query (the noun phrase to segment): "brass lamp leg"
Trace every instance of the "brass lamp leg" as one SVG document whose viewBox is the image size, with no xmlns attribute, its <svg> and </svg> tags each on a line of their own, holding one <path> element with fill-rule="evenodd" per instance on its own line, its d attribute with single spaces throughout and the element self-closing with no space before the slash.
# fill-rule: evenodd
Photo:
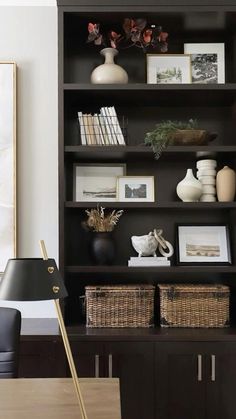
<svg viewBox="0 0 236 419">
<path fill-rule="evenodd" d="M 54 300 L 57 312 L 59 324 L 65 349 L 70 369 L 70 370 L 73 380 L 76 393 L 79 402 L 80 410 L 81 408 L 82 419 L 88 419 L 87 416 L 80 388 L 77 374 L 74 362 L 72 355 L 70 346 L 62 315 L 59 300 L 57 299 L 58 300 Z"/>
<path fill-rule="evenodd" d="M 82 419 L 88 419 L 85 409 L 85 408 L 80 388 L 77 374 L 72 354 L 65 326 L 61 310 L 59 300 L 57 299 L 55 300 L 54 300 L 58 318 L 59 325 L 67 357 L 75 389 L 76 394 L 78 399 L 80 409 L 82 417 Z M 44 261 L 48 259 L 47 253 L 44 241 L 40 239 L 40 246 Z"/>
</svg>

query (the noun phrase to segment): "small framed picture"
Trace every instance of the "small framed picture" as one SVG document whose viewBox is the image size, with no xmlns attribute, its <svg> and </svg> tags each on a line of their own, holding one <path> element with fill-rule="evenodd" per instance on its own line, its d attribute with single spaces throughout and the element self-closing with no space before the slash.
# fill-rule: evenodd
<svg viewBox="0 0 236 419">
<path fill-rule="evenodd" d="M 124 164 L 74 164 L 74 201 L 88 201 L 92 202 L 111 201 L 117 201 L 117 178 L 126 174 L 126 165 Z"/>
<path fill-rule="evenodd" d="M 124 202 L 154 202 L 154 176 L 122 176 L 117 179 L 118 200 Z"/>
<path fill-rule="evenodd" d="M 231 262 L 229 235 L 228 227 L 224 225 L 177 225 L 177 264 L 206 264 L 210 265 L 215 264 L 230 264 Z"/>
<path fill-rule="evenodd" d="M 158 84 L 174 84 L 191 83 L 191 63 L 189 54 L 164 54 L 147 54 L 147 83 Z"/>
<path fill-rule="evenodd" d="M 216 84 L 225 83 L 225 64 L 224 43 L 185 43 L 184 46 L 184 52 L 187 54 L 191 54 L 192 83 L 201 84 Z"/>
</svg>

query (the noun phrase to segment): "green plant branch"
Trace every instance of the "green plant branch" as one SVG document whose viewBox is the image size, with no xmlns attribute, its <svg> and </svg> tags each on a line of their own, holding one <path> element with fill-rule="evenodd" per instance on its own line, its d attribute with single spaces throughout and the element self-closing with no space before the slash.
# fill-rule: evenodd
<svg viewBox="0 0 236 419">
<path fill-rule="evenodd" d="M 174 142 L 174 137 L 173 135 L 176 131 L 181 130 L 192 129 L 196 129 L 198 124 L 196 120 L 191 119 L 187 122 L 177 121 L 166 120 L 168 121 L 163 121 L 155 126 L 154 130 L 147 132 L 144 139 L 144 143 L 152 147 L 156 159 L 159 158 L 163 150 Z"/>
</svg>

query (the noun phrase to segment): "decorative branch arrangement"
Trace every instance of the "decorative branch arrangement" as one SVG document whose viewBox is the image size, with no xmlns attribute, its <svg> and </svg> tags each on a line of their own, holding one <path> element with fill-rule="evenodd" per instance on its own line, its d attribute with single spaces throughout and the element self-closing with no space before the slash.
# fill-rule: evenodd
<svg viewBox="0 0 236 419">
<path fill-rule="evenodd" d="M 100 45 L 106 47 L 118 48 L 119 45 L 122 50 L 133 46 L 140 48 L 145 52 L 150 47 L 164 53 L 168 51 L 168 45 L 167 41 L 168 33 L 162 31 L 162 26 L 148 25 L 146 19 L 141 19 L 125 18 L 122 25 L 121 33 L 118 33 L 112 29 L 110 29 L 106 32 L 100 32 L 100 23 L 88 23 L 88 30 L 89 34 L 86 42 L 92 42 L 96 45 Z"/>
<path fill-rule="evenodd" d="M 113 231 L 114 228 L 118 222 L 123 213 L 123 209 L 118 211 L 114 210 L 105 216 L 105 208 L 101 207 L 98 206 L 96 209 L 86 210 L 85 211 L 88 217 L 86 221 L 82 223 L 82 226 L 86 229 L 96 232 L 108 232 Z"/>
</svg>

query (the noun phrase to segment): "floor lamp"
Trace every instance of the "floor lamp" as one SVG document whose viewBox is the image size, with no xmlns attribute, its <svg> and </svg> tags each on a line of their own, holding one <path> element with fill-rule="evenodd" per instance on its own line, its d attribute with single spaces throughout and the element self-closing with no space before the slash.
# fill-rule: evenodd
<svg viewBox="0 0 236 419">
<path fill-rule="evenodd" d="M 54 259 L 48 259 L 44 241 L 40 240 L 40 245 L 43 259 L 38 258 L 24 259 L 9 259 L 0 284 L 0 299 L 11 301 L 29 301 L 50 300 L 54 300 L 55 304 L 61 333 L 74 385 L 75 390 L 78 400 L 82 419 L 88 419 L 83 400 L 76 370 L 66 330 L 60 306 L 59 299 L 67 297 L 67 292 L 63 280 L 57 267 Z"/>
</svg>

